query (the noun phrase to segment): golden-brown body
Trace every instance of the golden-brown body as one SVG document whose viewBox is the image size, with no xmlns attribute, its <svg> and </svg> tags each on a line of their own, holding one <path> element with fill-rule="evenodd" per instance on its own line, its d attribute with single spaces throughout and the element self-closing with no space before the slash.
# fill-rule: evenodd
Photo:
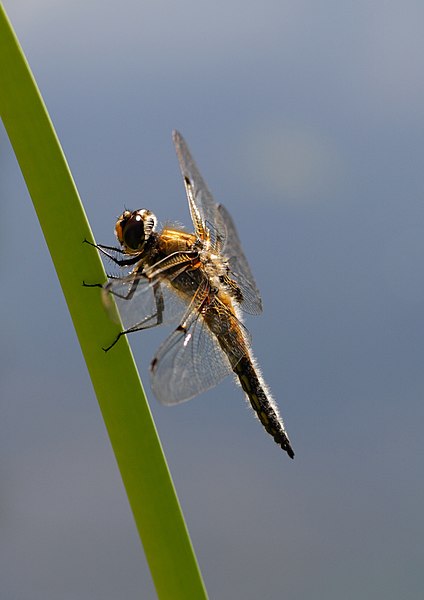
<svg viewBox="0 0 424 600">
<path fill-rule="evenodd" d="M 242 310 L 256 314 L 262 311 L 261 299 L 241 246 L 233 221 L 224 206 L 215 204 L 180 134 L 174 131 L 174 138 L 195 231 L 190 233 L 178 228 L 167 226 L 156 232 L 156 218 L 150 210 L 125 211 L 118 219 L 114 229 L 121 248 L 98 247 L 121 267 L 132 267 L 124 277 L 112 277 L 103 289 L 106 295 L 112 294 L 125 310 L 134 305 L 135 311 L 128 326 L 106 350 L 110 349 L 122 335 L 177 320 L 178 326 L 160 347 L 151 364 L 152 387 L 158 399 L 165 404 L 175 404 L 188 399 L 212 387 L 232 371 L 236 376 L 260 422 L 277 443 L 293 458 L 294 454 L 276 405 L 260 374 L 251 350 L 249 335 L 242 322 Z M 105 250 L 116 250 L 123 258 L 114 258 Z"/>
</svg>

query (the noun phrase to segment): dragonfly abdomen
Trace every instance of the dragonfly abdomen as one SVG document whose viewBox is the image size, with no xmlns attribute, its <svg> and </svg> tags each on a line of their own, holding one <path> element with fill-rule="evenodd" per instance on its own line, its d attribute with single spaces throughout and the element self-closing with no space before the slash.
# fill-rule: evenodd
<svg viewBox="0 0 424 600">
<path fill-rule="evenodd" d="M 242 388 L 248 397 L 251 405 L 258 418 L 266 430 L 290 457 L 294 459 L 294 452 L 291 446 L 290 441 L 286 433 L 283 422 L 276 409 L 263 381 L 262 381 L 250 357 L 246 355 L 233 367 L 233 371 L 237 376 L 240 382 Z"/>
</svg>

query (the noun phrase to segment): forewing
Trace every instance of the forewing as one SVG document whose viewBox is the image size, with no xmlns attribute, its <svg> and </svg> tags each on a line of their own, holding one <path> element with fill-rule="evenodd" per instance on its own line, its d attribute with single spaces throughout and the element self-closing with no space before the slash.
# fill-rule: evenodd
<svg viewBox="0 0 424 600">
<path fill-rule="evenodd" d="M 211 240 L 213 246 L 217 252 L 222 252 L 228 260 L 232 272 L 232 276 L 240 288 L 243 296 L 240 306 L 244 311 L 254 315 L 262 312 L 262 303 L 260 295 L 243 250 L 234 224 L 230 215 L 223 205 L 216 204 L 193 159 L 184 138 L 179 132 L 173 131 L 173 138 L 186 189 L 191 216 L 197 236 L 203 241 Z"/>
<path fill-rule="evenodd" d="M 231 216 L 227 209 L 221 204 L 217 206 L 222 220 L 225 224 L 226 232 L 226 240 L 222 252 L 228 260 L 231 271 L 231 276 L 240 287 L 243 297 L 240 307 L 246 312 L 253 314 L 260 314 L 262 311 L 262 302 L 261 297 L 243 250 L 235 225 Z"/>
<path fill-rule="evenodd" d="M 225 239 L 226 233 L 225 226 L 220 213 L 211 193 L 201 175 L 195 163 L 187 145 L 183 137 L 178 131 L 173 131 L 173 138 L 177 156 L 185 184 L 191 217 L 194 225 L 196 234 L 200 240 L 207 241 L 212 238 L 212 243 L 217 247 L 221 246 Z"/>
</svg>

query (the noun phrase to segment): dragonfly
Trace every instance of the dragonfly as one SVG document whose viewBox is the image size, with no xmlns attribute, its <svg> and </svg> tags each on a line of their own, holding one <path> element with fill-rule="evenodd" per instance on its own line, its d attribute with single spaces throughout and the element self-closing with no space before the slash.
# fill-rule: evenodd
<svg viewBox="0 0 424 600">
<path fill-rule="evenodd" d="M 225 207 L 215 202 L 193 159 L 185 140 L 179 132 L 173 131 L 173 140 L 182 175 L 194 232 L 190 234 L 181 227 L 167 225 L 158 231 L 157 217 L 149 209 L 125 210 L 116 221 L 115 232 L 119 247 L 95 244 L 96 248 L 119 267 L 119 274 L 108 276 L 107 284 L 84 284 L 101 287 L 104 304 L 110 307 L 112 298 L 116 301 L 125 328 L 105 350 L 109 352 L 122 336 L 164 324 L 178 324 L 159 348 L 150 365 L 151 387 L 158 400 L 165 405 L 175 405 L 190 399 L 213 387 L 232 373 L 243 390 L 261 424 L 283 450 L 293 459 L 294 453 L 276 403 L 263 379 L 251 349 L 251 337 L 243 322 L 243 313 L 257 315 L 262 312 L 262 300 L 242 247 L 233 219 Z"/>
</svg>

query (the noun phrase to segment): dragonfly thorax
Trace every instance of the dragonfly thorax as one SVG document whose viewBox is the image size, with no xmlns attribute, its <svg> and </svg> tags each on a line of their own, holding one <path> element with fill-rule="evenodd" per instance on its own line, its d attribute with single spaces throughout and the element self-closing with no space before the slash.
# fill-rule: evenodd
<svg viewBox="0 0 424 600">
<path fill-rule="evenodd" d="M 205 250 L 199 252 L 199 257 L 203 265 L 204 272 L 208 275 L 210 281 L 213 287 L 219 288 L 221 282 L 223 277 L 227 275 L 229 271 L 229 267 L 227 262 L 222 255 L 220 256 L 212 252 Z"/>
</svg>

